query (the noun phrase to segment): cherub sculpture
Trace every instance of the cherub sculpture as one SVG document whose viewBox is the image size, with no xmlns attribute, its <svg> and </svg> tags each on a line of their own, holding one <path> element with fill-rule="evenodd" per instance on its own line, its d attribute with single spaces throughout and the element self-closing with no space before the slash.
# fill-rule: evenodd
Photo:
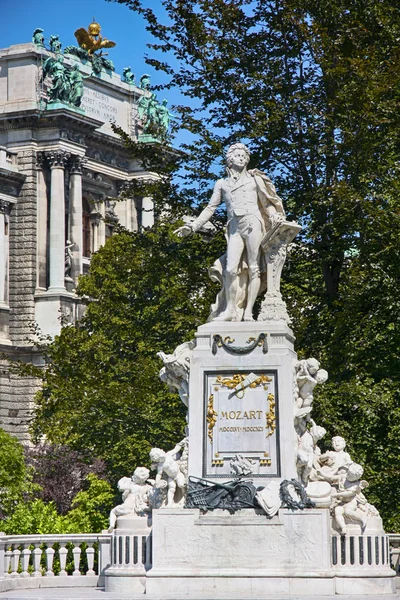
<svg viewBox="0 0 400 600">
<path fill-rule="evenodd" d="M 178 456 L 185 444 L 185 438 L 170 451 L 166 452 L 158 448 L 153 448 L 150 452 L 150 458 L 152 462 L 152 468 L 157 470 L 155 482 L 155 487 L 162 485 L 163 477 L 165 475 L 167 479 L 167 484 L 168 488 L 167 495 L 167 507 L 171 507 L 179 505 L 184 501 L 184 494 L 186 487 L 186 478 L 180 467 L 178 460 Z M 175 496 L 177 488 L 182 491 L 182 497 L 177 503 Z"/>
<path fill-rule="evenodd" d="M 308 421 L 300 420 L 298 432 L 297 470 L 303 485 L 307 486 L 311 473 L 316 467 L 320 452 L 317 443 L 323 438 L 327 431 L 323 427 L 319 426 L 310 418 Z M 309 429 L 308 427 L 307 422 L 311 423 Z"/>
<path fill-rule="evenodd" d="M 154 487 L 148 481 L 150 473 L 148 469 L 144 467 L 137 467 L 133 473 L 132 478 L 126 477 L 121 478 L 118 483 L 118 488 L 122 493 L 123 504 L 117 506 L 111 510 L 109 518 L 109 533 L 114 530 L 118 517 L 128 515 L 144 516 L 150 512 L 149 496 Z"/>
<path fill-rule="evenodd" d="M 159 375 L 161 380 L 169 386 L 170 391 L 178 390 L 180 398 L 186 407 L 188 407 L 189 397 L 189 383 L 190 361 L 192 351 L 195 346 L 194 340 L 179 345 L 172 354 L 165 354 L 163 351 L 156 354 L 162 359 L 164 366 L 160 371 Z"/>
<path fill-rule="evenodd" d="M 315 471 L 312 479 L 319 480 L 324 480 L 334 485 L 339 480 L 339 469 L 348 467 L 353 462 L 349 454 L 345 452 L 346 442 L 341 436 L 334 436 L 332 440 L 333 451 L 328 451 L 320 456 L 318 460 L 319 465 Z"/>
<path fill-rule="evenodd" d="M 320 368 L 320 363 L 313 358 L 298 361 L 295 367 L 296 373 L 296 382 L 298 390 L 297 397 L 297 405 L 299 409 L 311 406 L 313 401 L 313 390 L 317 384 L 321 384 L 326 382 L 328 378 L 328 374 L 326 370 Z"/>
<path fill-rule="evenodd" d="M 351 463 L 348 468 L 342 467 L 339 470 L 339 479 L 336 490 L 332 491 L 332 496 L 333 502 L 331 507 L 335 523 L 343 536 L 347 533 L 346 523 L 347 521 L 358 523 L 363 532 L 367 524 L 368 518 L 368 504 L 366 499 L 362 492 L 368 485 L 366 481 L 360 480 L 363 474 L 363 467 L 356 463 Z"/>
</svg>

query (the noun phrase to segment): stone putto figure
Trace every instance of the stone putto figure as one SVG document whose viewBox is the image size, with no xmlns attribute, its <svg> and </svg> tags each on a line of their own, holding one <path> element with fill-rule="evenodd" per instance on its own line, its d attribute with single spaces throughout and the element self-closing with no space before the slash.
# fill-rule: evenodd
<svg viewBox="0 0 400 600">
<path fill-rule="evenodd" d="M 178 236 L 183 237 L 197 231 L 208 222 L 221 202 L 225 203 L 227 210 L 227 253 L 216 262 L 210 271 L 210 277 L 221 284 L 222 288 L 211 311 L 210 319 L 225 321 L 252 321 L 254 304 L 258 295 L 267 289 L 269 294 L 275 295 L 278 301 L 280 273 L 284 260 L 275 265 L 275 275 L 272 263 L 276 260 L 280 250 L 291 240 L 300 228 L 296 223 L 287 225 L 283 205 L 270 179 L 259 170 L 247 170 L 247 165 L 250 159 L 250 152 L 244 144 L 238 142 L 229 148 L 226 155 L 227 171 L 227 178 L 218 180 L 216 184 L 209 204 L 191 224 L 187 224 L 176 230 Z M 277 237 L 284 228 L 285 232 L 278 244 Z M 296 231 L 293 236 L 293 229 L 287 234 L 292 224 Z M 264 314 L 263 321 L 270 317 Z M 271 244 L 273 239 L 273 253 Z M 285 222 L 287 227 L 282 227 Z"/>
<path fill-rule="evenodd" d="M 132 478 L 126 477 L 121 478 L 118 483 L 118 489 L 123 493 L 122 497 L 123 503 L 117 506 L 111 510 L 109 518 L 109 533 L 114 530 L 118 517 L 129 515 L 144 516 L 150 511 L 149 496 L 154 487 L 148 481 L 150 473 L 148 469 L 144 467 L 137 467 L 133 473 Z"/>
<path fill-rule="evenodd" d="M 338 481 L 338 477 L 339 469 L 346 468 L 353 462 L 349 454 L 345 452 L 346 442 L 342 436 L 336 436 L 332 438 L 332 442 L 333 451 L 328 451 L 320 456 L 318 460 L 319 465 L 313 475 L 313 479 L 327 481 L 332 484 Z"/>
<path fill-rule="evenodd" d="M 332 504 L 331 508 L 334 520 L 334 522 L 343 536 L 347 533 L 346 523 L 347 521 L 358 523 L 361 527 L 363 532 L 368 522 L 368 503 L 361 491 L 369 485 L 366 481 L 360 480 L 363 474 L 363 467 L 356 463 L 351 463 L 348 468 L 340 467 L 339 480 L 336 485 L 336 489 L 332 493 Z"/>
<path fill-rule="evenodd" d="M 298 436 L 297 469 L 302 484 L 306 486 L 313 471 L 317 468 L 320 451 L 317 444 L 324 436 L 326 432 L 325 428 L 319 426 L 311 419 L 307 420 L 301 419 L 298 424 L 297 430 Z M 310 428 L 307 427 L 309 421 L 310 425 Z"/>
<path fill-rule="evenodd" d="M 186 487 L 186 478 L 184 473 L 181 469 L 178 457 L 184 447 L 186 439 L 184 439 L 170 451 L 166 452 L 158 448 L 153 448 L 150 452 L 150 458 L 152 462 L 152 468 L 157 470 L 155 482 L 155 487 L 162 485 L 164 475 L 166 476 L 168 489 L 167 494 L 167 506 L 171 507 L 179 505 L 184 501 L 184 494 Z M 176 502 L 176 497 L 177 487 L 182 493 L 182 497 Z"/>
<path fill-rule="evenodd" d="M 192 351 L 195 346 L 195 340 L 181 344 L 177 347 L 172 354 L 165 354 L 163 351 L 156 354 L 162 359 L 164 366 L 160 371 L 159 375 L 161 380 L 169 386 L 170 391 L 178 390 L 180 398 L 186 407 L 188 407 L 189 397 L 189 384 L 190 360 Z"/>
<path fill-rule="evenodd" d="M 322 384 L 326 382 L 328 378 L 328 374 L 326 370 L 320 368 L 320 363 L 314 358 L 307 359 L 298 361 L 295 367 L 296 374 L 297 394 L 297 402 L 298 408 L 311 407 L 313 400 L 313 393 L 314 387 L 318 384 Z"/>
</svg>

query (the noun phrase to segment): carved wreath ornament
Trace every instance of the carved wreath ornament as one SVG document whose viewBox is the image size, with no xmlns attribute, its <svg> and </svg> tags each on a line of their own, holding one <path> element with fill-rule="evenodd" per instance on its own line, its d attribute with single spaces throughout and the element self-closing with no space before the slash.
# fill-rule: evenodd
<svg viewBox="0 0 400 600">
<path fill-rule="evenodd" d="M 302 510 L 305 508 L 314 508 L 315 504 L 308 498 L 306 491 L 302 484 L 294 479 L 289 480 L 282 480 L 280 487 L 280 495 L 283 506 L 293 510 Z"/>
</svg>

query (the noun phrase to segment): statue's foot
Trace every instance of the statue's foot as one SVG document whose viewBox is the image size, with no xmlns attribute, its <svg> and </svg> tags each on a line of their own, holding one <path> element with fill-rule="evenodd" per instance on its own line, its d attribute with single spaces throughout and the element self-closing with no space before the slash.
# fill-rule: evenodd
<svg viewBox="0 0 400 600">
<path fill-rule="evenodd" d="M 248 321 L 246 322 L 253 321 L 254 321 L 254 319 L 251 312 L 245 311 L 243 318 L 243 321 Z"/>
<path fill-rule="evenodd" d="M 212 320 L 217 321 L 236 321 L 236 314 L 234 311 L 226 310 Z"/>
</svg>

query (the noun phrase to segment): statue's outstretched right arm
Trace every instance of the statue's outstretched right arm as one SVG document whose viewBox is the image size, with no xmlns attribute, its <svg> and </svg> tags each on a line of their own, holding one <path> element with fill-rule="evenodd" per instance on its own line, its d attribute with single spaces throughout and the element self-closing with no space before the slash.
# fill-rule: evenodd
<svg viewBox="0 0 400 600">
<path fill-rule="evenodd" d="M 185 225 L 177 229 L 175 232 L 179 237 L 184 237 L 199 230 L 204 225 L 210 220 L 214 213 L 216 209 L 222 201 L 222 184 L 223 180 L 218 180 L 215 185 L 211 199 L 207 206 L 193 222 L 191 225 Z"/>
</svg>

